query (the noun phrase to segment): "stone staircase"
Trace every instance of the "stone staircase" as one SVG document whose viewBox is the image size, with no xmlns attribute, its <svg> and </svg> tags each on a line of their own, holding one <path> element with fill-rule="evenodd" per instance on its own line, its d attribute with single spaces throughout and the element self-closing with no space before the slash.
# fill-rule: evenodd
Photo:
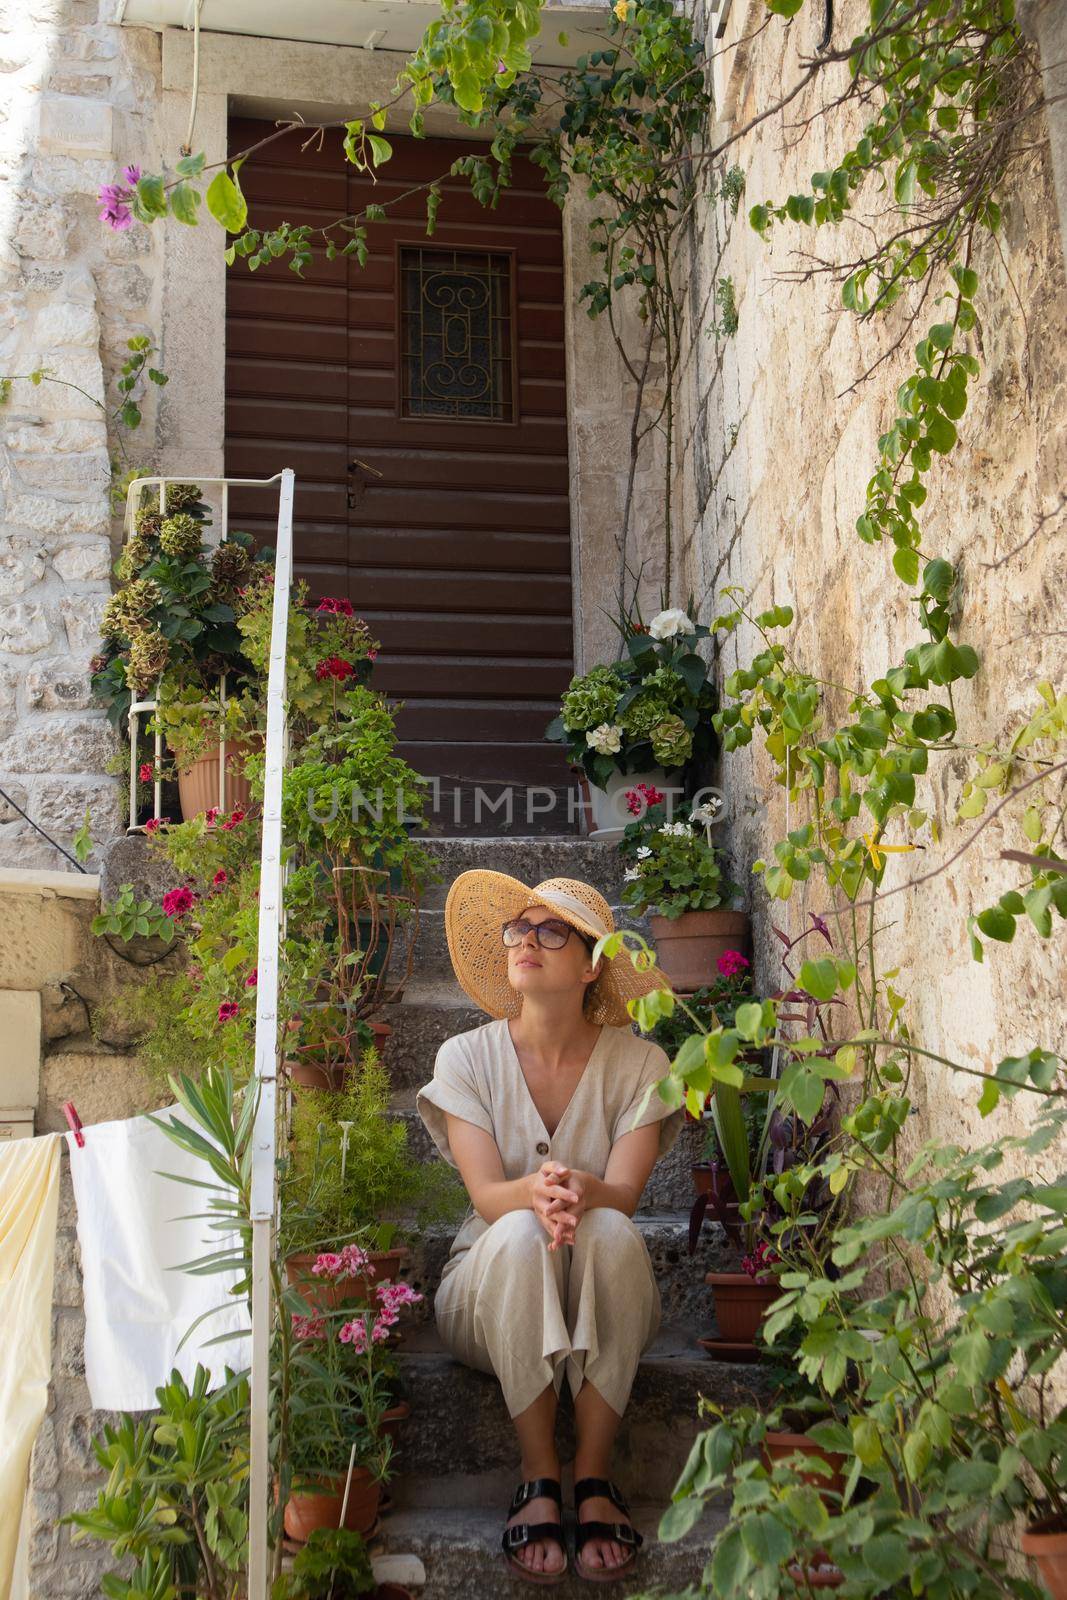
<svg viewBox="0 0 1067 1600">
<path fill-rule="evenodd" d="M 381 1548 L 418 1555 L 427 1568 L 423 1600 L 441 1600 L 462 1590 L 474 1600 L 515 1594 L 522 1581 L 504 1567 L 498 1548 L 508 1502 L 520 1474 L 515 1436 L 496 1379 L 455 1362 L 444 1350 L 433 1326 L 432 1301 L 455 1229 L 431 1226 L 418 1238 L 406 1279 L 426 1297 L 408 1327 L 401 1353 L 404 1387 L 412 1412 L 401 1433 L 397 1476 L 390 1487 L 392 1510 L 382 1521 Z M 706 1223 L 695 1256 L 688 1255 L 688 1216 L 697 1130 L 687 1124 L 669 1155 L 654 1169 L 635 1219 L 646 1239 L 662 1294 L 663 1324 L 656 1342 L 641 1360 L 618 1438 L 612 1470 L 646 1539 L 637 1572 L 608 1586 L 613 1595 L 638 1595 L 655 1586 L 676 1595 L 699 1580 L 717 1517 L 711 1511 L 684 1540 L 669 1545 L 657 1542 L 658 1522 L 701 1424 L 697 1407 L 701 1394 L 720 1404 L 755 1399 L 761 1390 L 757 1368 L 712 1362 L 694 1342 L 711 1324 L 710 1294 L 703 1275 L 730 1259 L 720 1229 Z M 414 1108 L 415 1091 L 430 1078 L 440 1042 L 488 1020 L 459 989 L 453 974 L 444 933 L 443 908 L 448 887 L 459 872 L 474 866 L 506 872 L 531 885 L 550 876 L 573 876 L 594 884 L 610 902 L 617 923 L 645 930 L 640 921 L 619 915 L 618 894 L 621 878 L 615 846 L 577 837 L 423 838 L 441 865 L 442 882 L 427 893 L 421 908 L 415 967 L 401 1000 L 382 1013 L 393 1029 L 383 1051 L 393 1087 L 393 1112 L 407 1122 L 412 1146 L 423 1160 L 439 1159 Z M 574 1435 L 569 1393 L 564 1385 L 557 1434 L 564 1466 L 564 1499 L 570 1521 Z M 572 1574 L 554 1588 L 562 1600 L 588 1593 L 588 1585 Z"/>
</svg>

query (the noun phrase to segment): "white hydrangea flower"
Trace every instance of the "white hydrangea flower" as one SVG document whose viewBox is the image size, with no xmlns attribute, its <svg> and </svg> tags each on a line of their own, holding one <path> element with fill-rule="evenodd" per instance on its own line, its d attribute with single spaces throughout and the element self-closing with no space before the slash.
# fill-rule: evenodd
<svg viewBox="0 0 1067 1600">
<path fill-rule="evenodd" d="M 672 638 L 681 633 L 690 634 L 695 631 L 694 625 L 683 609 L 672 608 L 660 612 L 649 622 L 649 635 L 656 640 L 664 640 Z"/>
<path fill-rule="evenodd" d="M 586 732 L 587 745 L 599 753 L 612 754 L 619 752 L 621 748 L 623 729 L 618 725 L 603 723 L 597 727 Z"/>
<path fill-rule="evenodd" d="M 635 867 L 628 869 L 624 872 L 624 881 L 631 882 L 640 879 L 641 875 L 640 869 Z"/>
<path fill-rule="evenodd" d="M 650 856 L 652 853 L 651 847 L 647 846 L 640 846 L 636 853 L 638 859 L 644 859 Z"/>
</svg>

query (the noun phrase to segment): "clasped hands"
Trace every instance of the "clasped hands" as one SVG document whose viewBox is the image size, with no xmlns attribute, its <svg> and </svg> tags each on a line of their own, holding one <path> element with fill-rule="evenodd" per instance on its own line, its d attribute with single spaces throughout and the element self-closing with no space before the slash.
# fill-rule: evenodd
<svg viewBox="0 0 1067 1600">
<path fill-rule="evenodd" d="M 545 1161 L 534 1175 L 531 1206 L 550 1236 L 549 1250 L 554 1252 L 565 1244 L 573 1244 L 578 1225 L 587 1208 L 585 1174 L 554 1161 Z"/>
</svg>

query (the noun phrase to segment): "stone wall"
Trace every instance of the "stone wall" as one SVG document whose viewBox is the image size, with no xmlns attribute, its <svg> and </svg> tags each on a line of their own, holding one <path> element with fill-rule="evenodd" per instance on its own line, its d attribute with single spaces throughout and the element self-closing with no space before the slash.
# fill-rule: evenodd
<svg viewBox="0 0 1067 1600">
<path fill-rule="evenodd" d="M 864 380 L 863 374 L 903 329 L 902 315 L 859 327 L 828 279 L 784 283 L 803 249 L 847 260 L 848 235 L 780 224 L 765 245 L 746 221 L 750 204 L 782 200 L 847 148 L 839 118 L 800 125 L 846 79 L 835 67 L 789 107 L 789 129 L 772 119 L 731 148 L 727 160 L 743 169 L 746 187 L 737 216 L 723 200 L 700 208 L 682 273 L 689 281 L 688 330 L 678 435 L 685 444 L 675 490 L 683 515 L 684 570 L 674 575 L 677 595 L 693 584 L 705 621 L 730 606 L 721 593 L 728 584 L 745 586 L 757 611 L 781 602 L 797 613 L 789 641 L 800 666 L 843 687 L 828 709 L 827 730 L 847 719 L 848 690 L 868 684 L 920 640 L 913 602 L 891 568 L 891 548 L 862 543 L 854 531 L 881 433 L 890 425 L 914 342 L 938 314 L 931 304 L 898 353 Z M 1000 248 L 984 239 L 979 251 L 981 329 L 974 344 L 983 366 L 954 451 L 930 472 L 923 548 L 952 560 L 962 577 L 957 634 L 979 650 L 983 670 L 954 691 L 962 744 L 981 744 L 1009 737 L 1036 707 L 1035 685 L 1043 678 L 1062 684 L 1065 638 L 1062 591 L 1067 465 L 1067 313 L 1063 252 L 1046 144 L 1039 143 L 1011 194 Z M 971 960 L 966 915 L 992 903 L 1018 876 L 996 853 L 1021 841 L 1007 819 L 986 829 L 977 847 L 922 892 L 889 901 L 881 918 L 883 968 L 901 967 L 894 986 L 910 996 L 908 1019 L 920 1044 L 980 1068 L 1034 1044 L 1063 1049 L 1061 947 L 1021 925 L 1013 946 L 988 945 L 984 965 Z M 729 842 L 741 880 L 749 880 L 766 985 L 781 979 L 771 922 L 798 933 L 809 910 L 826 910 L 821 890 L 798 887 L 788 905 L 769 900 L 748 866 L 802 819 L 788 811 L 758 739 L 723 761 Z M 717 140 L 777 99 L 797 75 L 799 54 L 811 55 L 822 26 L 822 7 L 807 7 L 788 28 L 773 17 L 740 60 L 735 51 L 720 65 L 733 118 L 713 131 Z M 974 1082 L 931 1066 L 914 1086 L 923 1131 L 978 1138 L 992 1135 L 975 1113 Z M 919 855 L 892 858 L 886 889 L 943 860 L 966 836 L 953 822 L 967 760 L 932 757 L 931 805 L 945 839 Z M 715 337 L 715 286 L 726 276 L 734 283 L 740 323 L 734 337 Z M 722 650 L 723 676 L 756 652 L 753 631 L 743 627 Z M 866 15 L 865 3 L 839 5 L 833 41 L 848 43 Z M 764 7 L 734 0 L 734 36 L 751 35 Z M 1026 1095 L 1007 1119 L 1027 1120 Z"/>
<path fill-rule="evenodd" d="M 10 0 L 0 15 L 5 115 L 0 125 L 0 376 L 27 374 L 45 366 L 54 382 L 16 381 L 0 417 L 0 787 L 66 848 L 90 805 L 95 836 L 103 843 L 119 826 L 120 786 L 105 772 L 114 744 L 102 712 L 90 703 L 87 662 L 98 646 L 98 622 L 108 591 L 114 538 L 109 499 L 109 455 L 119 443 L 104 421 L 118 403 L 115 383 L 133 334 L 158 335 L 161 232 L 137 228 L 111 234 L 96 217 L 99 185 L 115 180 L 120 162 L 158 166 L 159 40 L 152 32 L 113 26 L 114 0 Z M 64 861 L 7 803 L 0 799 L 0 864 L 58 868 Z M 154 394 L 148 394 L 143 427 L 125 440 L 133 465 L 154 460 Z"/>
</svg>

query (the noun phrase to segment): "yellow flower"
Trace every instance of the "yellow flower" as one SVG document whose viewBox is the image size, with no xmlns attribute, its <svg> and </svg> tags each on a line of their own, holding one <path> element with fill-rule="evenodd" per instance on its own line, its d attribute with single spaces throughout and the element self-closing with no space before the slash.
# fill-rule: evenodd
<svg viewBox="0 0 1067 1600">
<path fill-rule="evenodd" d="M 628 18 L 630 6 L 630 0 L 616 0 L 613 9 L 614 14 L 620 21 L 625 23 Z"/>
<path fill-rule="evenodd" d="M 863 836 L 874 870 L 879 870 L 882 864 L 880 856 L 891 853 L 907 853 L 916 850 L 915 844 L 895 845 L 888 845 L 881 843 L 878 834 L 872 831 Z"/>
</svg>

